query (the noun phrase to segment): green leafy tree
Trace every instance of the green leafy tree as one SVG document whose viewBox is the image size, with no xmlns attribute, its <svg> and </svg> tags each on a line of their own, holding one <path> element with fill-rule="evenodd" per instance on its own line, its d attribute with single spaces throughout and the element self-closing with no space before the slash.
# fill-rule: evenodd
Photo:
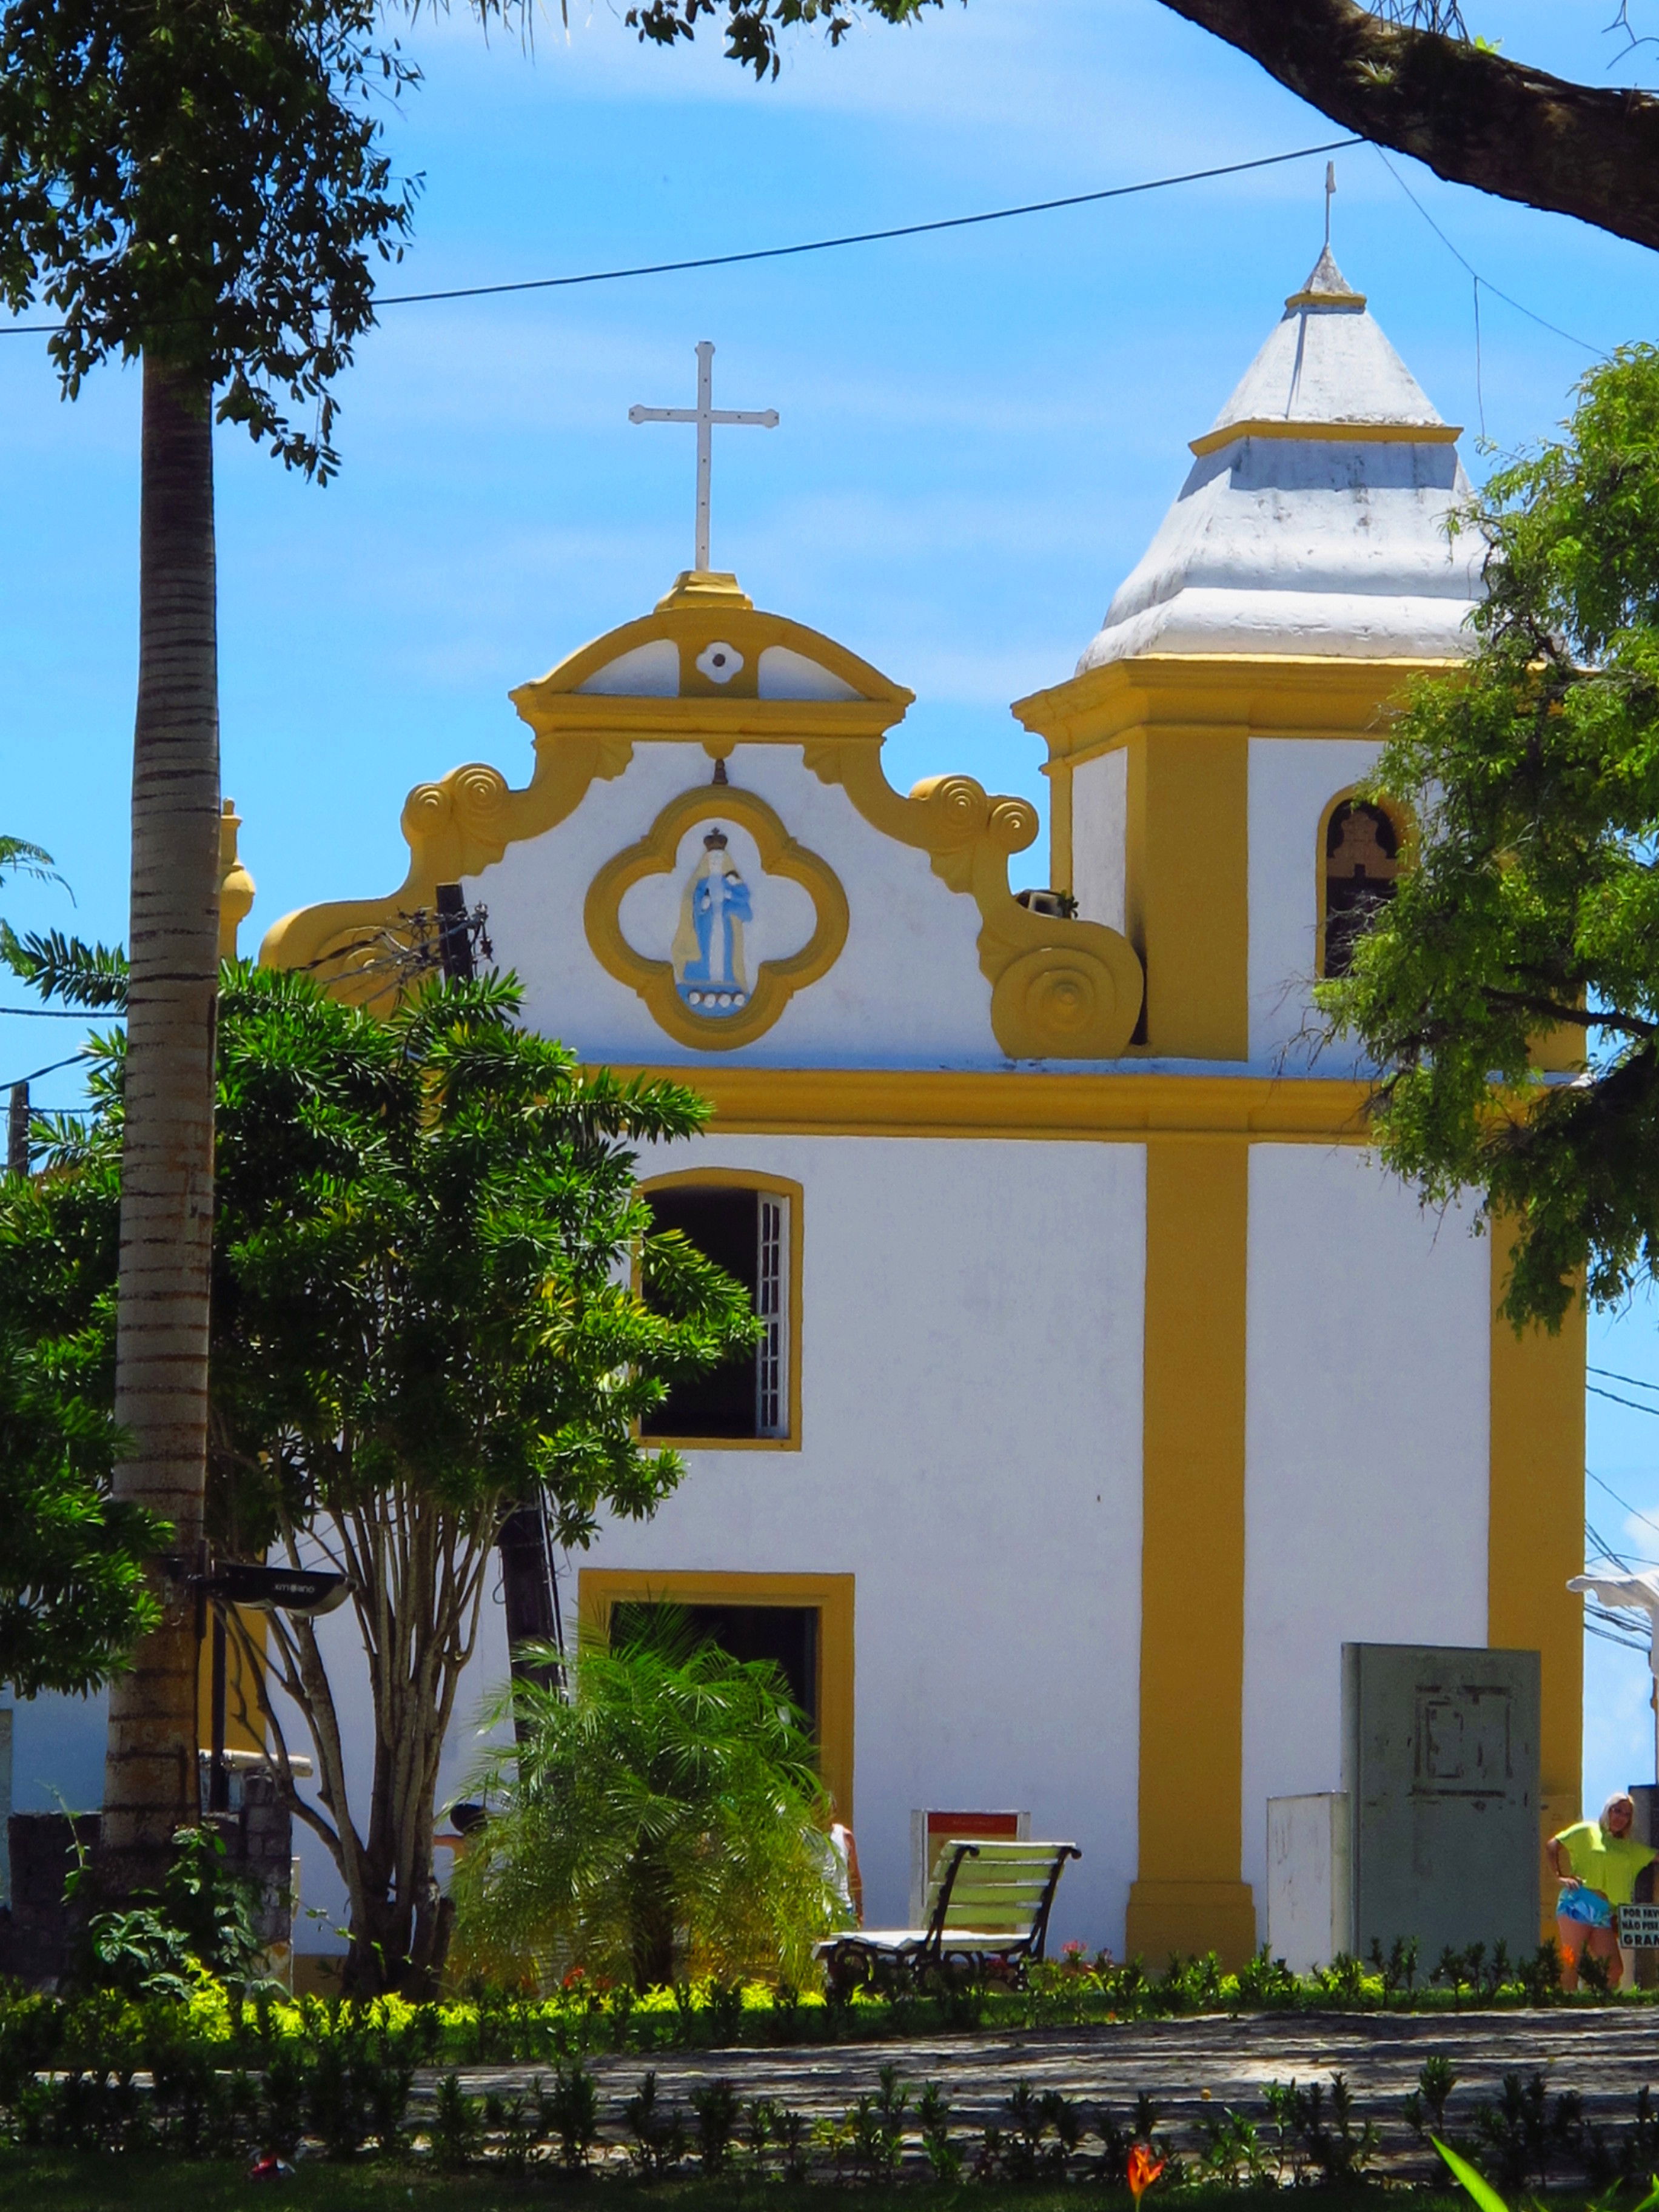
<svg viewBox="0 0 1659 2212">
<path fill-rule="evenodd" d="M 398 250 L 410 209 L 381 150 L 370 89 L 400 91 L 413 76 L 361 0 L 6 0 L 0 7 L 0 296 L 15 311 L 42 301 L 60 320 L 48 347 L 68 396 L 108 357 L 143 362 L 139 655 L 133 772 L 129 1100 L 125 1122 L 116 1405 L 125 1441 L 114 1492 L 170 1522 L 175 1557 L 191 1559 L 201 1534 L 204 1485 L 213 1155 L 212 1037 L 218 954 L 219 795 L 212 420 L 240 423 L 290 465 L 323 477 L 334 466 L 332 385 L 369 319 L 374 257 Z M 111 1887 L 154 1886 L 165 1872 L 176 1826 L 194 1817 L 196 1647 L 190 1594 L 159 1559 L 154 1569 L 161 1611 L 112 1691 L 100 1854 Z"/>
<path fill-rule="evenodd" d="M 85 1694 L 119 1674 L 134 1644 L 155 1622 L 157 1609 L 147 1585 L 143 1561 L 165 1546 L 168 1530 L 142 1509 L 112 1498 L 109 1479 L 118 1435 L 108 1413 L 81 1395 L 73 1351 L 48 1344 L 30 1347 L 0 1340 L 0 1678 L 27 1699 L 44 1691 Z"/>
<path fill-rule="evenodd" d="M 825 1832 L 830 1814 L 811 1740 L 779 1670 L 769 1662 L 735 1661 L 712 1642 L 698 1643 L 674 1609 L 664 1607 L 614 1648 L 598 1639 L 581 1644 L 569 1696 L 532 1682 L 515 1685 L 508 1706 L 520 1724 L 518 1745 L 493 1757 L 477 1778 L 491 1811 L 454 1875 L 462 1956 L 497 1973 L 526 1972 L 533 1958 L 552 1956 L 643 1990 L 698 1975 L 807 1977 L 814 1942 L 843 1923 Z"/>
<path fill-rule="evenodd" d="M 241 968 L 224 971 L 219 1034 L 209 1526 L 220 1553 L 336 1569 L 347 1578 L 374 1728 L 372 1755 L 355 1752 L 347 1717 L 364 1702 L 307 1619 L 274 1615 L 262 1651 L 232 1611 L 246 1678 L 265 1684 L 259 1713 L 294 1809 L 333 1853 L 350 1902 L 352 1990 L 428 1990 L 442 1961 L 449 1923 L 432 1878 L 434 1799 L 441 1745 L 476 1643 L 489 1553 L 505 1515 L 539 1498 L 560 1544 L 585 1547 L 604 1513 L 646 1517 L 681 1477 L 675 1454 L 641 1449 L 636 1429 L 672 1382 L 755 1339 L 746 1293 L 674 1233 L 656 1234 L 635 1185 L 635 1146 L 680 1139 L 702 1126 L 707 1106 L 682 1086 L 581 1072 L 565 1049 L 516 1027 L 517 987 L 500 980 L 429 989 L 386 1022 L 329 999 L 307 978 Z M 118 1036 L 103 1040 L 89 1124 L 38 1122 L 46 1172 L 0 1191 L 0 1328 L 24 1342 L 70 1345 L 89 1401 L 113 1395 L 112 1298 L 127 1068 Z M 320 1786 L 314 1803 L 295 1787 L 288 1752 L 296 1709 L 311 1741 Z"/>
<path fill-rule="evenodd" d="M 110 1480 L 118 1436 L 110 1415 L 84 1396 L 75 1346 L 0 1337 L 0 1526 L 8 1533 L 0 1550 L 0 1678 L 26 1699 L 45 1691 L 82 1694 L 104 1685 L 125 1665 L 132 1644 L 156 1622 L 157 1608 L 147 1586 L 143 1562 L 166 1543 L 167 1524 L 111 1496 Z M 14 875 L 62 884 L 49 854 L 27 840 L 0 835 L 0 884 Z M 7 925 L 0 921 L 0 940 L 17 945 Z"/>
<path fill-rule="evenodd" d="M 1376 1133 L 1387 1160 L 1437 1204 L 1471 1187 L 1516 1237 L 1504 1307 L 1513 1320 L 1559 1325 L 1583 1280 L 1594 1302 L 1613 1304 L 1653 1272 L 1659 1247 L 1659 352 L 1645 346 L 1624 350 L 1581 383 L 1565 436 L 1496 473 L 1462 520 L 1486 540 L 1487 596 L 1473 617 L 1476 651 L 1455 678 L 1418 683 L 1389 733 L 1374 787 L 1409 806 L 1417 823 L 1413 860 L 1358 944 L 1350 975 L 1319 987 L 1318 1000 L 1332 1025 L 1357 1037 L 1383 1073 L 1374 1102 Z"/>
</svg>

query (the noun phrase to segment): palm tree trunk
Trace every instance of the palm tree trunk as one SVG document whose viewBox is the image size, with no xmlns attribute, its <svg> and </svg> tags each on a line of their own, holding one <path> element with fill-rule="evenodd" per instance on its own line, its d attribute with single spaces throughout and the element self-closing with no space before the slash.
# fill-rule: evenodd
<svg viewBox="0 0 1659 2212">
<path fill-rule="evenodd" d="M 144 1503 L 173 1524 L 173 1559 L 154 1568 L 166 1615 L 110 1690 L 100 1887 L 118 1896 L 155 1881 L 165 1864 L 173 1829 L 199 1819 L 197 1607 L 185 1577 L 197 1567 L 205 1487 L 218 913 L 219 786 L 215 555 L 210 393 L 147 355 L 143 364 L 139 674 L 134 750 L 129 995 L 117 1334 L 116 1416 L 130 1437 L 130 1455 L 115 1471 L 115 1494 Z"/>
</svg>

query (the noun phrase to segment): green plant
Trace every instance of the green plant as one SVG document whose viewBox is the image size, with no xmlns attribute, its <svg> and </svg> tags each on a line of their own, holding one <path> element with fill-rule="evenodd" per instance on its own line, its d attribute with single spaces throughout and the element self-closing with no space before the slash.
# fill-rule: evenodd
<svg viewBox="0 0 1659 2212">
<path fill-rule="evenodd" d="M 811 2126 L 805 2114 L 791 2107 L 781 2107 L 775 2113 L 774 2130 L 782 2163 L 782 2179 L 792 2184 L 805 2180 L 810 2168 Z"/>
<path fill-rule="evenodd" d="M 568 2172 L 584 2169 L 599 2131 L 599 2094 L 597 2083 L 579 2057 L 556 2069 L 553 2089 L 544 2099 L 544 2130 L 557 2137 L 562 2161 Z"/>
<path fill-rule="evenodd" d="M 1240 1969 L 1237 1980 L 1240 2004 L 1272 2009 L 1296 2003 L 1301 1996 L 1303 1985 L 1297 1977 L 1291 1972 L 1283 1960 L 1273 1960 L 1266 1945 Z M 1127 1991 L 1121 2001 L 1133 2004 L 1133 1996 Z"/>
<path fill-rule="evenodd" d="M 1520 2189 L 1534 2174 L 1540 2188 L 1547 2185 L 1552 2159 L 1577 2147 L 1583 2132 L 1582 2100 L 1571 2091 L 1557 2094 L 1552 2106 L 1541 2074 L 1525 2081 L 1514 2072 L 1504 2075 L 1498 2102 L 1479 2106 L 1474 2115 L 1475 2131 L 1495 2166 L 1498 2182 L 1502 2188 Z"/>
<path fill-rule="evenodd" d="M 1359 1960 L 1350 1954 L 1338 1953 L 1333 1959 L 1328 1967 L 1316 1970 L 1315 1978 L 1323 1995 L 1342 2005 L 1358 2006 L 1364 2002 L 1364 1968 Z"/>
<path fill-rule="evenodd" d="M 714 1971 L 704 1998 L 716 2040 L 730 2038 L 741 2014 L 736 1974 L 784 1971 L 798 1980 L 811 1968 L 812 1943 L 839 1923 L 841 1908 L 817 1844 L 828 1810 L 813 1745 L 780 1673 L 769 1663 L 739 1662 L 691 1633 L 683 1614 L 653 1607 L 616 1646 L 586 1639 L 575 1657 L 570 1696 L 524 1682 L 507 1700 L 520 1730 L 477 1780 L 498 1808 L 457 1870 L 458 1941 L 463 1948 L 516 1955 L 538 1948 L 562 1951 L 643 1990 Z M 688 1989 L 676 2001 L 688 2034 L 692 2001 Z"/>
<path fill-rule="evenodd" d="M 695 2118 L 698 2160 L 706 2178 L 725 2172 L 730 2163 L 733 2136 L 738 2124 L 739 2107 L 735 2085 L 728 2079 L 721 2077 L 697 2085 L 690 2095 Z"/>
<path fill-rule="evenodd" d="M 902 2157 L 903 2119 L 910 2100 L 895 2065 L 890 2063 L 878 2068 L 878 2092 L 873 2095 L 860 2095 L 845 2117 L 845 2145 L 856 2173 L 872 2186 L 896 2172 Z"/>
<path fill-rule="evenodd" d="M 641 2176 L 649 2181 L 659 2179 L 680 2163 L 685 2154 L 685 2136 L 683 2118 L 676 2108 L 658 2106 L 656 2072 L 648 2069 L 636 2094 L 623 2106 L 623 2121 L 631 2136 L 634 2159 Z"/>
<path fill-rule="evenodd" d="M 303 2136 L 308 2092 L 309 2057 L 306 2046 L 295 2039 L 281 2040 L 273 2050 L 264 2069 L 262 2129 L 264 2145 L 282 2158 L 292 2159 Z"/>
<path fill-rule="evenodd" d="M 925 2083 L 916 2100 L 916 2116 L 921 2126 L 922 2147 L 932 2178 L 937 2182 L 951 2185 L 959 2180 L 963 2162 L 961 2148 L 953 2138 L 950 2124 L 951 2109 L 950 2097 L 938 2082 Z"/>
<path fill-rule="evenodd" d="M 1404 2113 L 1408 2124 L 1420 2136 L 1433 2136 L 1444 2134 L 1446 2106 L 1458 2076 L 1449 2059 L 1443 2053 L 1429 2053 L 1419 2069 L 1418 2087 L 1405 2100 Z"/>
<path fill-rule="evenodd" d="M 522 2179 L 532 2153 L 544 2140 L 542 2084 L 538 2077 L 527 2093 L 506 2096 L 495 2092 L 486 2094 L 483 2108 L 483 2123 L 486 2137 L 497 2142 L 501 2164 L 516 2178 Z"/>
<path fill-rule="evenodd" d="M 1376 2124 L 1369 2119 L 1356 2128 L 1352 2095 L 1344 2075 L 1339 2072 L 1330 2077 L 1328 2114 L 1324 2084 L 1316 2081 L 1304 2089 L 1293 2084 L 1291 2111 L 1292 2124 L 1305 2164 L 1327 2183 L 1340 2183 L 1356 2178 L 1374 2160 L 1379 2143 Z"/>
<path fill-rule="evenodd" d="M 479 2102 L 464 2093 L 458 2075 L 452 2070 L 440 2081 L 427 2133 L 434 2163 L 441 2172 L 459 2172 L 476 2159 L 483 2145 L 483 2121 Z"/>
<path fill-rule="evenodd" d="M 1199 2164 L 1202 2177 L 1229 2187 L 1256 2185 L 1267 2178 L 1267 2163 L 1255 2124 L 1246 2116 L 1225 2107 L 1220 2115 L 1205 2114 L 1200 2122 L 1206 2144 Z"/>
<path fill-rule="evenodd" d="M 78 1974 L 86 1984 L 131 1996 L 187 2000 L 200 1975 L 224 1979 L 240 1996 L 253 1974 L 260 1948 L 252 1917 L 251 1884 L 230 1869 L 222 1839 L 210 1828 L 188 1827 L 173 1834 L 172 1863 L 158 1894 L 138 1893 L 124 1909 L 94 1913 L 87 1922 Z M 65 1893 L 77 1895 L 88 1875 L 83 1861 L 69 1876 Z"/>
<path fill-rule="evenodd" d="M 1369 1958 L 1382 1978 L 1385 2007 L 1402 1990 L 1409 1996 L 1414 1989 L 1420 1948 L 1418 1937 L 1395 1937 L 1385 1959 L 1379 1938 L 1373 1938 Z"/>
<path fill-rule="evenodd" d="M 1559 1945 L 1553 1936 L 1546 1940 L 1530 1959 L 1521 1963 L 1516 1971 L 1526 2003 L 1539 2008 L 1557 2002 L 1561 1992 L 1561 1960 Z"/>
</svg>

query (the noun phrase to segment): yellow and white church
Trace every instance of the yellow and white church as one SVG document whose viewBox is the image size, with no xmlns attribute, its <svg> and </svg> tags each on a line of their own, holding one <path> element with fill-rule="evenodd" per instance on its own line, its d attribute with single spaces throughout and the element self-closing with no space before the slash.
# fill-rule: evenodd
<svg viewBox="0 0 1659 2212">
<path fill-rule="evenodd" d="M 1061 1887 L 1054 1932 L 1152 1958 L 1213 1948 L 1235 1965 L 1266 1937 L 1267 1800 L 1340 1788 L 1340 1647 L 1346 1641 L 1529 1648 L 1541 1653 L 1544 1830 L 1577 1816 L 1580 1735 L 1583 1414 L 1583 1328 L 1519 1339 L 1495 1315 L 1505 1254 L 1462 1213 L 1431 1217 L 1366 1147 L 1364 1071 L 1311 1043 L 1310 981 L 1344 956 L 1358 896 L 1386 896 L 1399 840 L 1386 809 L 1355 803 L 1389 702 L 1413 672 L 1455 662 L 1480 580 L 1443 526 L 1465 487 L 1456 440 L 1326 252 L 1192 454 L 1178 496 L 1072 673 L 1012 707 L 1048 747 L 1051 891 L 1012 896 L 1008 862 L 1037 837 L 1034 805 L 954 775 L 895 791 L 882 749 L 913 696 L 844 645 L 752 604 L 732 574 L 691 569 L 649 611 L 511 695 L 532 740 L 528 775 L 469 764 L 414 789 L 403 805 L 409 877 L 396 891 L 291 914 L 265 936 L 265 963 L 311 965 L 367 994 L 355 951 L 455 884 L 526 988 L 526 1018 L 595 1062 L 689 1077 L 714 1103 L 708 1133 L 645 1169 L 656 1207 L 750 1282 L 767 1336 L 755 1360 L 670 1403 L 662 1431 L 686 1448 L 685 1483 L 650 1523 L 614 1525 L 564 1572 L 582 1621 L 663 1598 L 708 1613 L 740 1647 L 777 1656 L 811 1711 L 839 1816 L 855 1826 L 871 1922 L 904 1921 L 917 1812 L 1012 1809 L 1084 1852 Z M 498 1607 L 476 1688 L 506 1675 Z"/>
</svg>

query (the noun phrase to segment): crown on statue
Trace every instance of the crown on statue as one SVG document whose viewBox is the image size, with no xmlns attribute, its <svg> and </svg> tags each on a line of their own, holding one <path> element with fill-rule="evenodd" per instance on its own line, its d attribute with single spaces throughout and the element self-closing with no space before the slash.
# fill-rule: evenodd
<svg viewBox="0 0 1659 2212">
<path fill-rule="evenodd" d="M 706 848 L 711 851 L 726 849 L 728 841 L 722 830 L 716 826 L 709 830 L 705 836 L 703 842 Z"/>
</svg>

